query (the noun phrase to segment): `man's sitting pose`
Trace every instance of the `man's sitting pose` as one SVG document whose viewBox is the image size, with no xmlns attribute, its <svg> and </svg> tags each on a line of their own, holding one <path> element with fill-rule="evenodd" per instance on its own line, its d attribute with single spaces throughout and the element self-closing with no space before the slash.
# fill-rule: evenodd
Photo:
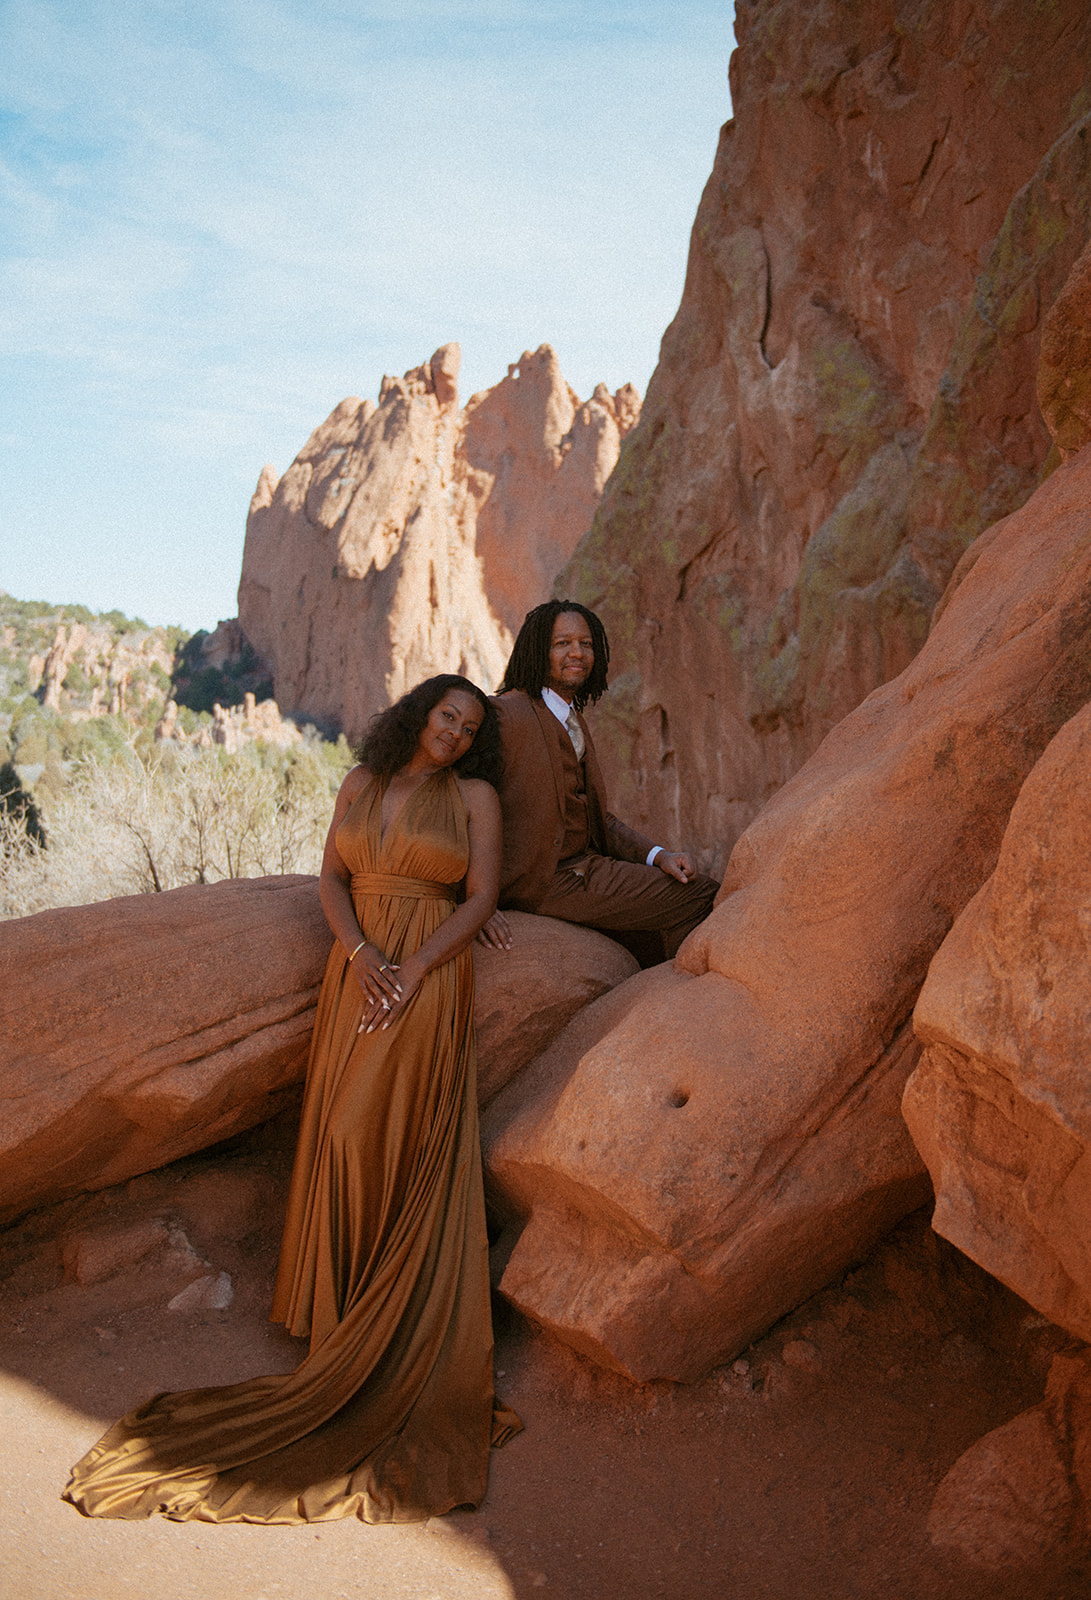
<svg viewBox="0 0 1091 1600">
<path fill-rule="evenodd" d="M 499 716 L 505 775 L 499 792 L 504 823 L 500 905 L 614 932 L 652 930 L 661 934 L 665 956 L 671 959 L 686 935 L 708 915 L 718 886 L 711 879 L 695 875 L 689 855 L 664 849 L 621 822 L 608 811 L 603 781 L 591 736 L 581 714 L 585 705 L 596 702 L 606 690 L 609 646 L 602 623 L 595 614 L 574 601 L 549 601 L 528 613 L 515 643 L 500 692 L 493 701 Z M 509 944 L 505 920 L 499 915 L 485 930 L 486 943 Z"/>
</svg>

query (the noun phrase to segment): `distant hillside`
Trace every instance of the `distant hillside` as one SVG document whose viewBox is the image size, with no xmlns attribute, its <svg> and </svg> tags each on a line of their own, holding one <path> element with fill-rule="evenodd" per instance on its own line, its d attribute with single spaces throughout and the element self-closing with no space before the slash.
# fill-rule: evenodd
<svg viewBox="0 0 1091 1600">
<path fill-rule="evenodd" d="M 0 918 L 18 917 L 53 907 L 231 877 L 317 870 L 336 791 L 352 758 L 344 739 L 335 746 L 282 720 L 271 700 L 257 704 L 242 682 L 245 663 L 229 662 L 226 671 L 210 663 L 206 645 L 222 643 L 221 633 L 189 635 L 178 627 L 151 627 L 118 611 L 96 614 L 83 607 L 17 600 L 0 591 Z M 211 714 L 201 700 L 218 701 Z"/>
<path fill-rule="evenodd" d="M 0 590 L 0 760 L 13 762 L 23 782 L 56 789 L 66 763 L 83 752 L 105 753 L 141 735 L 148 743 L 170 692 L 176 654 L 190 637 L 179 627 L 153 627 L 116 610 L 97 614 L 82 606 L 18 600 Z"/>
</svg>

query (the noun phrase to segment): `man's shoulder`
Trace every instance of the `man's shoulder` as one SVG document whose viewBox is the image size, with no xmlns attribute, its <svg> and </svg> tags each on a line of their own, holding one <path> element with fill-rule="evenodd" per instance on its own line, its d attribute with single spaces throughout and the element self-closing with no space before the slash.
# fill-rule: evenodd
<svg viewBox="0 0 1091 1600">
<path fill-rule="evenodd" d="M 535 703 L 525 691 L 520 689 L 514 689 L 492 696 L 491 700 L 502 726 L 506 724 L 535 718 Z"/>
<path fill-rule="evenodd" d="M 503 788 L 508 789 L 516 782 L 527 783 L 530 772 L 541 772 L 541 763 L 550 763 L 549 726 L 558 726 L 542 700 L 533 698 L 523 690 L 510 690 L 492 699 L 496 710 L 507 775 Z"/>
</svg>

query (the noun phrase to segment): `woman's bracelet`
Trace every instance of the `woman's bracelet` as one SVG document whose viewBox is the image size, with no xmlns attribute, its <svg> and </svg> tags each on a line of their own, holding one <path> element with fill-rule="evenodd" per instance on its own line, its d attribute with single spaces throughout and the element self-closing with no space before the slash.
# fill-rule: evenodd
<svg viewBox="0 0 1091 1600">
<path fill-rule="evenodd" d="M 368 942 L 366 938 L 361 940 L 359 944 L 355 948 L 348 957 L 348 963 L 351 964 L 355 957 L 359 952 Z"/>
</svg>

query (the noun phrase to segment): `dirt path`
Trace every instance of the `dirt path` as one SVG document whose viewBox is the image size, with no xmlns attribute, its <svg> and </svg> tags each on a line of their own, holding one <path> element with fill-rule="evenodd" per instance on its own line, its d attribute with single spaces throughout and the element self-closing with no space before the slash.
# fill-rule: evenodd
<svg viewBox="0 0 1091 1600">
<path fill-rule="evenodd" d="M 494 1457 L 490 1493 L 482 1510 L 400 1528 L 368 1528 L 352 1520 L 308 1529 L 87 1521 L 58 1499 L 69 1466 L 114 1418 L 154 1390 L 228 1381 L 295 1364 L 301 1348 L 265 1321 L 290 1128 L 281 1125 L 109 1192 L 42 1213 L 0 1239 L 0 1268 L 6 1281 L 0 1318 L 0 1597 L 21 1600 L 495 1600 L 544 1595 L 580 1600 L 1087 1600 L 1091 1572 L 982 1575 L 933 1553 L 924 1526 L 935 1485 L 959 1452 L 980 1435 L 1041 1397 L 1047 1364 L 1063 1337 L 932 1234 L 923 1215 L 909 1219 L 867 1263 L 774 1329 L 739 1362 L 693 1387 L 633 1387 L 503 1314 L 498 1331 L 498 1387 L 523 1415 L 527 1431 Z M 193 1253 L 231 1279 L 234 1299 L 223 1310 L 167 1311 L 168 1302 L 195 1270 Z"/>
</svg>

